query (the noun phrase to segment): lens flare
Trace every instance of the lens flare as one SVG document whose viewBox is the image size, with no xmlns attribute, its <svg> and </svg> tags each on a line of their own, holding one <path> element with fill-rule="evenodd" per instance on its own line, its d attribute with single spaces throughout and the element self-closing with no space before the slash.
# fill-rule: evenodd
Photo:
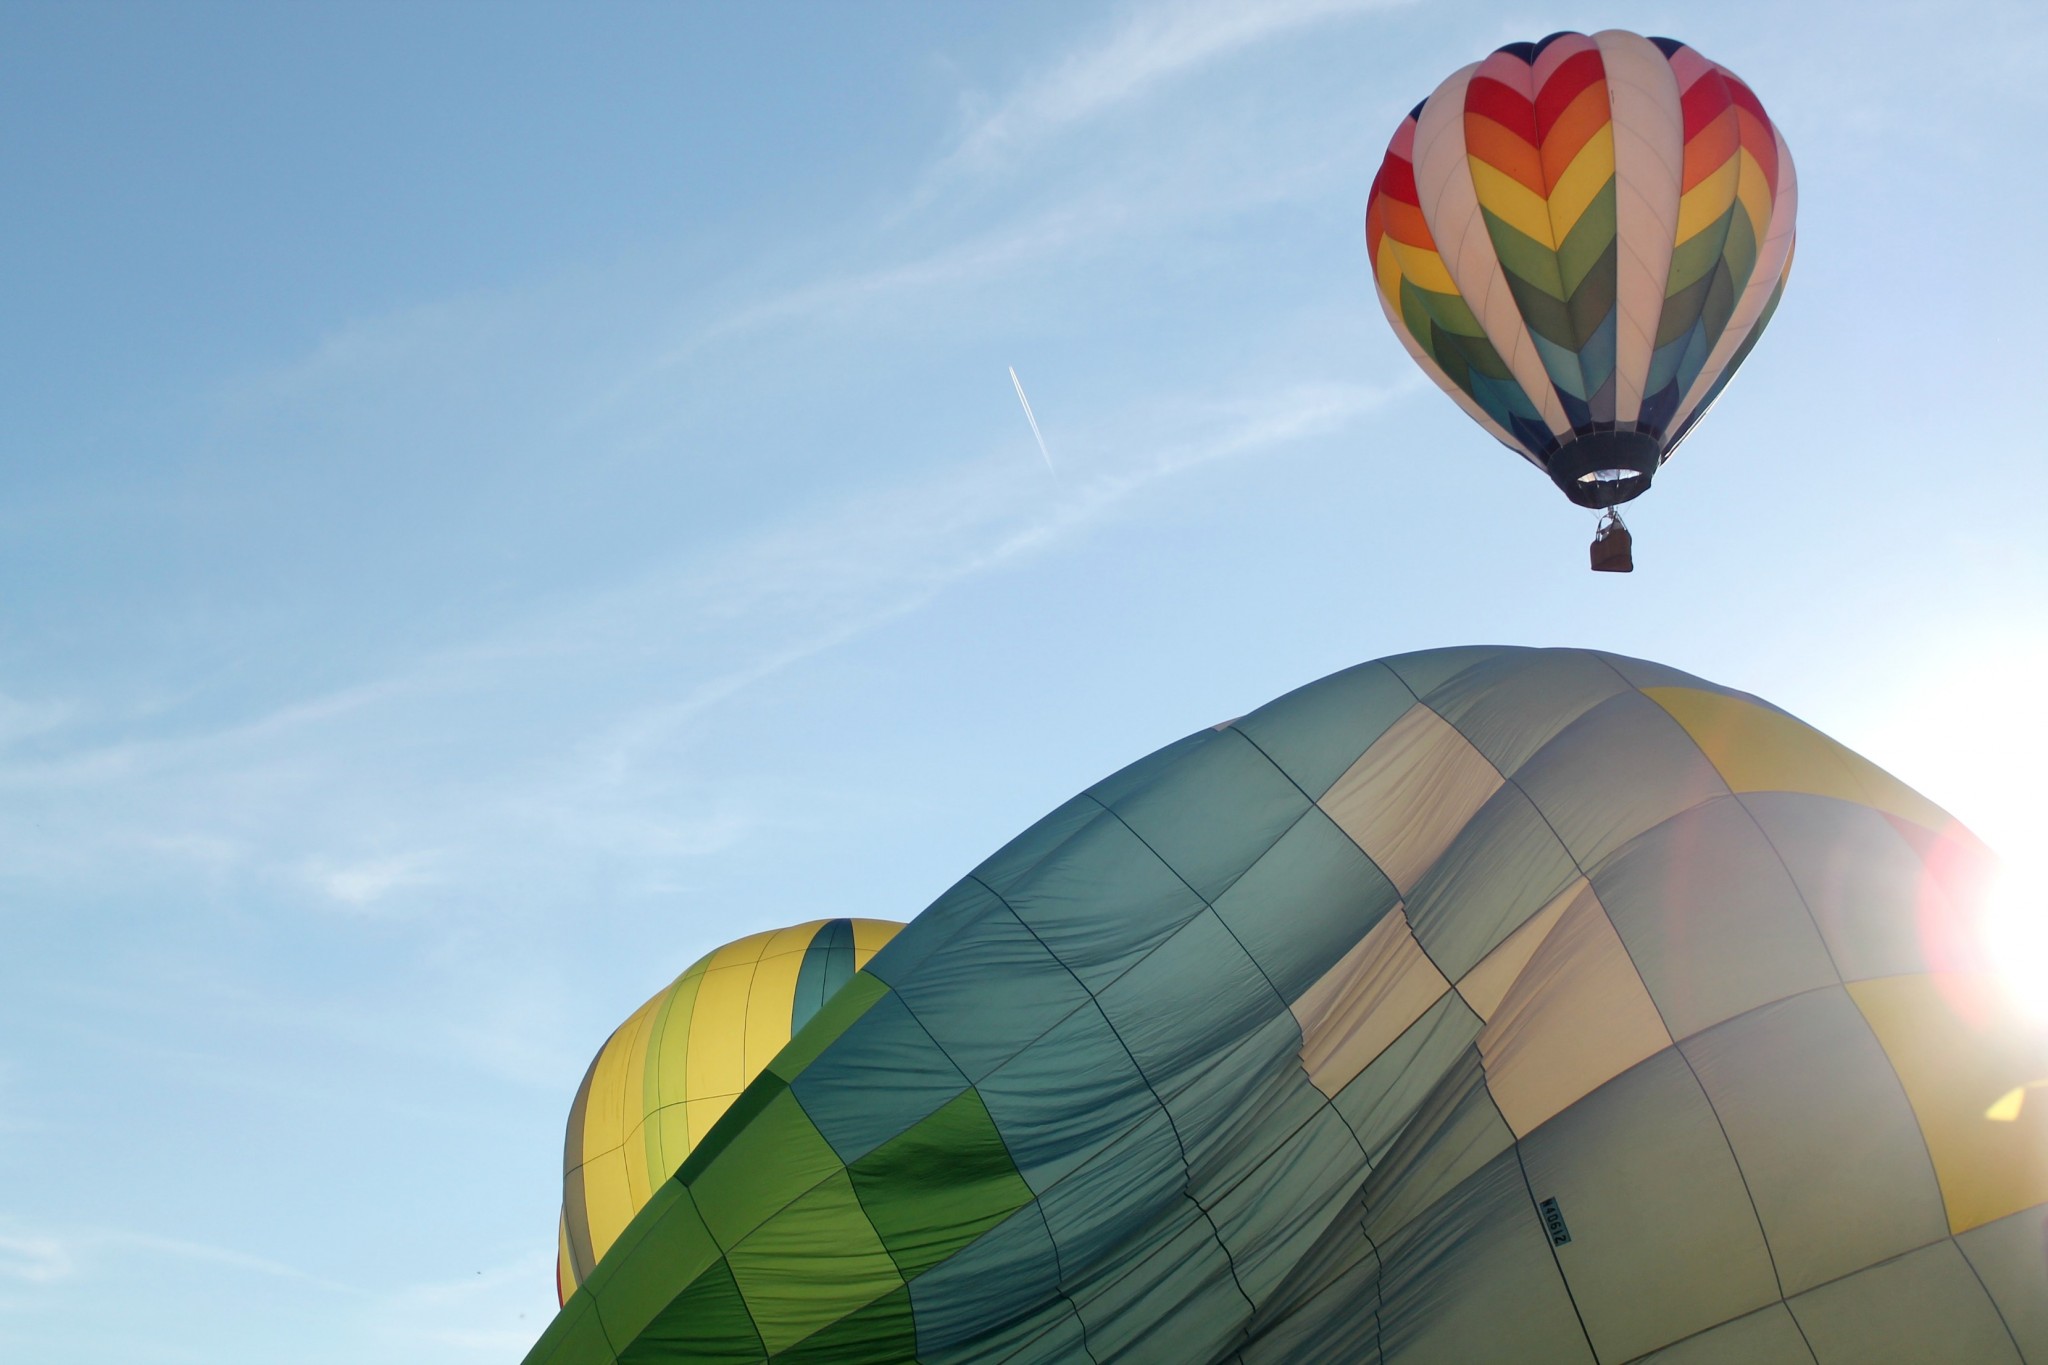
<svg viewBox="0 0 2048 1365">
<path fill-rule="evenodd" d="M 2048 870 L 2036 862 L 2006 861 L 1996 874 L 1986 902 L 1983 925 L 1986 944 L 1997 973 L 2011 1001 L 2024 1017 L 2037 1026 L 2048 1028 Z"/>
</svg>

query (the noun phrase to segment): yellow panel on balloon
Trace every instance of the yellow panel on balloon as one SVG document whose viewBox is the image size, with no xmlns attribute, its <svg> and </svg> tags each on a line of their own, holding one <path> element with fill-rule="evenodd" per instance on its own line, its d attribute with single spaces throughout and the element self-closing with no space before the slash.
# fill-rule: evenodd
<svg viewBox="0 0 2048 1365">
<path fill-rule="evenodd" d="M 1382 919 L 1291 1006 L 1303 1038 L 1299 1054 L 1314 1086 L 1333 1098 L 1445 994 L 1451 986 L 1417 942 L 1404 912 L 1398 907 Z"/>
<path fill-rule="evenodd" d="M 1780 711 L 1727 695 L 1690 688 L 1661 686 L 1641 689 L 1688 732 L 1734 792 L 1787 791 L 1832 797 L 1870 806 L 1937 831 L 1953 823 L 1944 811 L 1896 779 L 1817 730 Z"/>
<path fill-rule="evenodd" d="M 2017 1024 L 2003 1005 L 2002 983 L 1994 977 L 1952 974 L 1899 976 L 1847 983 L 1847 988 L 1887 1054 L 1907 1094 L 1933 1162 L 1952 1232 L 1960 1233 L 2048 1201 L 2048 1092 L 2030 1088 L 2048 1076 L 2048 1036 Z"/>
<path fill-rule="evenodd" d="M 1374 861 L 1404 896 L 1410 891 L 1505 779 L 1467 739 L 1428 707 L 1414 705 L 1365 751 L 1318 801 L 1327 815 Z"/>
<path fill-rule="evenodd" d="M 1491 1010 L 1477 1041 L 1489 1089 L 1504 1119 L 1518 1138 L 1524 1136 L 1612 1078 L 1671 1045 L 1672 1040 L 1626 950 L 1591 886 L 1582 881 L 1574 898 L 1540 929 L 1541 938 L 1526 945 L 1528 956 Z"/>
<path fill-rule="evenodd" d="M 558 1289 L 567 1296 L 757 1075 L 833 992 L 894 936 L 900 925 L 879 921 L 838 919 L 750 935 L 705 955 L 631 1016 L 600 1049 L 570 1117 L 562 1231 L 558 1253 Z"/>
</svg>

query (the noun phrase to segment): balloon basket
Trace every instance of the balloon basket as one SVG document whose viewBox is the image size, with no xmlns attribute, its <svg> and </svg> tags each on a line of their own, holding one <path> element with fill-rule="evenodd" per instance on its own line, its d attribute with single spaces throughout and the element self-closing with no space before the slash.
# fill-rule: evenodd
<svg viewBox="0 0 2048 1365">
<path fill-rule="evenodd" d="M 1591 569 L 1595 572 L 1628 573 L 1633 571 L 1632 536 L 1615 511 L 1609 508 L 1601 519 L 1590 547 Z"/>
</svg>

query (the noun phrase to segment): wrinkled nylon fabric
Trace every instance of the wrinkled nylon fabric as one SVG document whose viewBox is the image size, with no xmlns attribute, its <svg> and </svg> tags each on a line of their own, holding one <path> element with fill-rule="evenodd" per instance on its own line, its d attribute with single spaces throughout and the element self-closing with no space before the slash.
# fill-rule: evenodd
<svg viewBox="0 0 2048 1365">
<path fill-rule="evenodd" d="M 2048 1359 L 2043 1233 L 2048 1207 L 2048 1103 L 1992 1120 L 1984 1106 L 2048 1073 L 2041 1037 L 1953 1002 L 1992 999 L 1969 941 L 1969 873 L 1984 851 L 1933 806 L 1763 702 L 1660 666 L 1583 650 L 1433 650 L 1360 666 L 1161 750 L 1055 810 L 942 896 L 821 1008 L 660 1190 L 528 1357 L 530 1365 L 623 1361 L 1215 1362 Z"/>
<path fill-rule="evenodd" d="M 699 959 L 617 1028 L 591 1062 L 571 1110 L 565 1140 L 563 1205 L 558 1238 L 557 1289 L 563 1300 L 586 1278 L 633 1217 L 767 1063 L 901 926 L 882 921 L 834 919 L 748 936 Z"/>
</svg>

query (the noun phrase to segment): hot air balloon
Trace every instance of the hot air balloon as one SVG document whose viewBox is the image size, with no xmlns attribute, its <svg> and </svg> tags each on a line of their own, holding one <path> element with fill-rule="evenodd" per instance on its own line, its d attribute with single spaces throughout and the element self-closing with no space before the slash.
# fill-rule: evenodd
<svg viewBox="0 0 2048 1365">
<path fill-rule="evenodd" d="M 704 956 L 633 1013 L 609 1038 L 591 1062 L 573 1103 L 567 1127 L 557 1265 L 557 1293 L 565 1301 L 584 1280 L 655 1189 L 663 1183 L 772 1057 L 902 926 L 884 921 L 836 918 L 748 936 Z"/>
<path fill-rule="evenodd" d="M 2012 1095 L 2048 1076 L 2048 1036 L 2016 1021 L 1979 943 L 1980 845 L 1936 805 L 1767 702 L 1654 663 L 1583 650 L 1462 648 L 1403 655 L 1352 668 L 1164 748 L 1058 807 L 943 894 L 828 1001 L 659 1186 L 528 1356 L 528 1365 L 663 1362 L 1158 1362 L 1162 1365 L 1317 1365 L 1322 1362 L 2048 1361 L 2048 1104 Z"/>
<path fill-rule="evenodd" d="M 1607 511 L 1640 495 L 1748 355 L 1778 304 L 1792 258 L 1797 192 L 1790 152 L 1753 91 L 1732 73 L 1676 40 L 1610 30 L 1513 44 L 1450 76 L 1400 124 L 1371 190 L 1365 228 L 1380 300 L 1395 333 L 1420 367 L 1482 427 L 1544 471 L 1574 504 Z"/>
</svg>

